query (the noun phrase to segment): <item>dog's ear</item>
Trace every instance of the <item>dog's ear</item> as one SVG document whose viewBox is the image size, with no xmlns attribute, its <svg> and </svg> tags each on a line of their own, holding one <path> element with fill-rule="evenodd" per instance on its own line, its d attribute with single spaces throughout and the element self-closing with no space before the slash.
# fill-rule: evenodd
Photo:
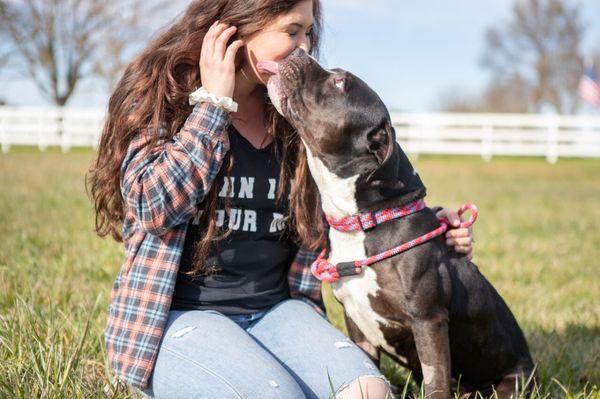
<svg viewBox="0 0 600 399">
<path fill-rule="evenodd" d="M 395 190 L 402 189 L 403 183 L 398 180 L 398 150 L 395 135 L 395 130 L 388 121 L 378 129 L 368 133 L 367 137 L 368 143 L 368 150 L 374 155 L 380 165 L 367 177 L 367 181 L 376 187 L 380 187 Z"/>
<path fill-rule="evenodd" d="M 394 128 L 387 121 L 381 128 L 371 132 L 368 136 L 368 149 L 375 157 L 379 165 L 367 178 L 367 183 L 372 187 L 378 189 L 379 194 L 385 198 L 392 198 L 421 190 L 425 193 L 425 187 L 421 181 L 420 177 L 411 164 L 409 159 L 396 141 Z"/>
<path fill-rule="evenodd" d="M 377 129 L 368 133 L 367 137 L 368 143 L 368 151 L 374 154 L 380 164 L 382 164 L 391 154 L 392 146 L 389 145 L 390 142 L 394 141 L 395 133 L 392 126 L 387 123 Z"/>
</svg>

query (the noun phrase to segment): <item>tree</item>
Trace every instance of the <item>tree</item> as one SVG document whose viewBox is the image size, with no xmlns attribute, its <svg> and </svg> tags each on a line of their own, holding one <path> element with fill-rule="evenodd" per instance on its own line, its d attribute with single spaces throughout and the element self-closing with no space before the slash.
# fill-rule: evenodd
<svg viewBox="0 0 600 399">
<path fill-rule="evenodd" d="M 8 65 L 9 57 L 9 51 L 1 47 L 0 48 L 0 71 L 1 71 Z M 0 38 L 1 40 L 2 36 L 0 33 Z"/>
<path fill-rule="evenodd" d="M 99 50 L 99 55 L 92 64 L 94 74 L 104 81 L 107 91 L 111 92 L 123 73 L 130 60 L 132 53 L 136 51 L 143 41 L 151 32 L 149 30 L 156 26 L 151 23 L 151 19 L 165 13 L 170 6 L 181 5 L 173 0 L 129 0 L 129 6 L 122 13 L 120 17 L 122 22 L 117 28 L 103 31 L 103 37 Z"/>
<path fill-rule="evenodd" d="M 457 87 L 444 89 L 438 96 L 437 107 L 441 112 L 464 113 L 482 112 L 482 104 L 481 95 L 470 92 L 465 92 L 465 90 Z"/>
<path fill-rule="evenodd" d="M 8 43 L 6 30 L 4 26 L 0 24 L 0 77 L 8 65 L 10 54 L 9 46 L 6 44 Z M 6 105 L 6 102 L 0 93 L 0 106 Z M 0 1 L 0 12 L 5 5 L 3 1 Z"/>
<path fill-rule="evenodd" d="M 43 96 L 60 107 L 66 104 L 80 81 L 94 74 L 103 72 L 98 67 L 99 63 L 110 63 L 111 58 L 106 56 L 106 41 L 109 36 L 112 44 L 120 43 L 123 50 L 127 46 L 123 43 L 133 42 L 131 34 L 135 29 L 131 27 L 132 21 L 141 21 L 148 11 L 156 8 L 143 5 L 142 0 L 121 0 L 117 1 L 95 0 L 0 0 L 0 22 L 17 54 L 20 69 L 25 75 L 33 80 Z M 136 18 L 132 20 L 132 13 L 137 13 Z"/>
<path fill-rule="evenodd" d="M 439 107 L 446 112 L 488 112 L 511 113 L 528 113 L 530 104 L 526 87 L 526 83 L 521 80 L 519 76 L 514 77 L 499 84 L 493 83 L 487 86 L 481 94 L 466 93 L 456 88 L 445 91 L 441 96 Z"/>
<path fill-rule="evenodd" d="M 487 47 L 481 63 L 492 71 L 492 83 L 487 91 L 500 106 L 499 110 L 510 106 L 512 100 L 526 101 L 526 112 L 539 112 L 545 107 L 549 107 L 558 113 L 575 113 L 580 105 L 577 89 L 583 66 L 583 57 L 580 50 L 580 46 L 585 29 L 581 21 L 579 5 L 564 0 L 520 0 L 513 5 L 511 20 L 498 27 L 488 29 L 486 36 Z"/>
<path fill-rule="evenodd" d="M 2 24 L 0 27 L 0 72 L 7 66 L 9 58 L 9 46 L 7 45 L 8 41 L 8 33 L 5 26 Z M 0 0 L 0 15 L 6 6 L 4 1 Z"/>
</svg>

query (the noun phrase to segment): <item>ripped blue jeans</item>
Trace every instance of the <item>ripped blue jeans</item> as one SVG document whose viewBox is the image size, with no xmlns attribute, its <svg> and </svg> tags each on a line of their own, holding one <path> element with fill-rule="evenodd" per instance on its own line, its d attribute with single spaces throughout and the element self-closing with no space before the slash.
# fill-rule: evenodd
<svg viewBox="0 0 600 399">
<path fill-rule="evenodd" d="M 305 302 L 297 299 L 286 299 L 263 312 L 247 315 L 226 315 L 214 310 L 170 311 L 167 323 L 154 369 L 150 378 L 149 385 L 142 393 L 150 398 L 329 398 L 359 377 L 372 375 L 387 380 L 363 351 Z"/>
</svg>

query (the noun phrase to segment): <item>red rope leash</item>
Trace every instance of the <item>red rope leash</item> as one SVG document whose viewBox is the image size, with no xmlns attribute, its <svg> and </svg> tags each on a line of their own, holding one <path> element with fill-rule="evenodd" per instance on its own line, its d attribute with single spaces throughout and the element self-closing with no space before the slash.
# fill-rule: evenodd
<svg viewBox="0 0 600 399">
<path fill-rule="evenodd" d="M 339 277 L 358 274 L 362 272 L 363 267 L 391 257 L 423 243 L 446 232 L 449 227 L 449 221 L 445 218 L 439 219 L 441 226 L 436 229 L 410 241 L 365 259 L 335 264 L 329 262 L 324 258 L 328 249 L 324 248 L 311 267 L 311 271 L 317 279 L 327 282 L 337 281 Z M 326 216 L 328 223 L 338 231 L 347 231 L 366 230 L 384 222 L 419 211 L 425 207 L 424 200 L 418 200 L 406 206 L 388 209 L 371 213 L 347 216 L 337 219 Z M 457 211 L 460 217 L 466 210 L 471 209 L 472 213 L 470 219 L 462 223 L 456 228 L 468 228 L 476 221 L 478 210 L 474 204 L 466 203 Z M 365 215 L 376 215 L 374 216 L 363 216 Z"/>
<path fill-rule="evenodd" d="M 424 200 L 419 199 L 405 206 L 390 208 L 373 212 L 369 212 L 346 216 L 340 218 L 336 218 L 326 215 L 327 222 L 330 226 L 339 231 L 347 232 L 361 230 L 367 230 L 392 219 L 400 218 L 419 211 L 426 207 Z"/>
</svg>

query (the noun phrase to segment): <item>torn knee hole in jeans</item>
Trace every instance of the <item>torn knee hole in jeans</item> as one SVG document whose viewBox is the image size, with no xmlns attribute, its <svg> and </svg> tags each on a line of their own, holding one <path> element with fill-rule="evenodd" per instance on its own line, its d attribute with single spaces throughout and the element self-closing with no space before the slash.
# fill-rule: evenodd
<svg viewBox="0 0 600 399">
<path fill-rule="evenodd" d="M 391 393 L 391 384 L 387 378 L 383 375 L 379 375 L 367 374 L 366 375 L 362 375 L 351 381 L 341 386 L 336 390 L 335 395 L 337 398 L 337 394 L 341 393 L 342 391 L 346 389 L 352 384 L 357 381 L 361 385 L 365 379 L 372 378 L 378 378 L 383 380 L 386 384 L 389 390 L 388 394 L 390 391 Z"/>
<path fill-rule="evenodd" d="M 175 339 L 180 338 L 192 331 L 196 329 L 196 326 L 189 326 L 180 329 L 173 333 L 170 337 Z"/>
<path fill-rule="evenodd" d="M 370 361 L 366 360 L 364 361 L 364 365 L 365 365 L 367 369 L 371 370 L 375 369 L 375 367 Z"/>
<path fill-rule="evenodd" d="M 334 346 L 339 349 L 347 347 L 354 347 L 354 345 L 351 341 L 347 341 L 338 341 L 334 342 Z"/>
</svg>

